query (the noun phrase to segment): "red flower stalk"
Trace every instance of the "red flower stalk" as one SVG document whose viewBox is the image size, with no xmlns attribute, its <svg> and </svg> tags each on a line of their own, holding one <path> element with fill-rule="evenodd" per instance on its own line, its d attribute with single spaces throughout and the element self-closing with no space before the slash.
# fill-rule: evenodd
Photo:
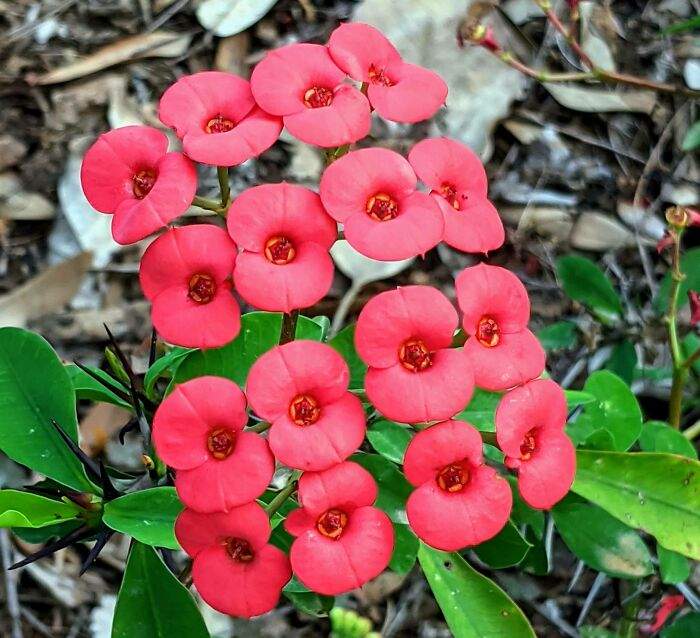
<svg viewBox="0 0 700 638">
<path fill-rule="evenodd" d="M 185 347 L 210 348 L 222 346 L 234 339 L 240 329 L 240 310 L 231 293 L 230 281 L 236 257 L 236 247 L 224 230 L 212 225 L 200 224 L 171 229 L 156 239 L 146 250 L 141 261 L 139 277 L 143 293 L 152 303 L 151 317 L 154 327 L 166 341 Z"/>
<path fill-rule="evenodd" d="M 381 573 L 388 564 L 393 550 L 394 534 L 391 522 L 385 513 L 372 506 L 377 496 L 377 487 L 372 475 L 356 463 L 345 461 L 322 472 L 303 474 L 299 482 L 299 496 L 301 507 L 291 512 L 285 521 L 285 529 L 296 538 L 291 546 L 290 558 L 293 571 L 301 582 L 311 590 L 326 595 L 336 595 L 356 589 Z"/>
<path fill-rule="evenodd" d="M 507 392 L 500 401 L 496 411 L 495 420 L 498 445 L 506 456 L 505 465 L 518 471 L 518 488 L 524 500 L 531 506 L 538 509 L 549 509 L 565 496 L 573 482 L 576 466 L 575 448 L 564 431 L 567 415 L 567 406 L 564 393 L 560 386 L 548 379 L 538 379 Z"/>
<path fill-rule="evenodd" d="M 218 377 L 204 376 L 178 385 L 165 399 L 157 409 L 153 423 L 153 440 L 157 453 L 165 463 L 176 470 L 175 486 L 180 498 L 186 506 L 196 511 L 206 513 L 225 511 L 253 500 L 262 494 L 271 480 L 274 469 L 274 460 L 265 440 L 257 434 L 243 431 L 247 418 L 245 397 L 237 385 L 230 380 Z"/>
<path fill-rule="evenodd" d="M 431 138 L 417 143 L 409 153 L 408 160 L 418 176 L 431 190 L 431 194 L 440 207 L 443 214 L 445 224 L 443 240 L 455 248 L 468 252 L 486 253 L 500 247 L 504 240 L 504 228 L 498 213 L 487 197 L 487 177 L 481 161 L 467 146 L 448 138 Z"/>
<path fill-rule="evenodd" d="M 478 387 L 493 391 L 507 389 L 528 381 L 540 375 L 545 366 L 545 353 L 536 337 L 527 328 L 530 311 L 530 305 L 526 290 L 518 278 L 507 270 L 500 267 L 480 264 L 464 269 L 456 279 L 457 300 L 463 313 L 462 327 L 470 337 L 464 347 L 464 353 L 473 367 L 475 382 Z"/>
<path fill-rule="evenodd" d="M 355 344 L 359 355 L 369 367 L 364 381 L 368 398 L 379 411 L 389 419 L 400 422 L 413 423 L 448 419 L 463 409 L 470 400 L 473 390 L 473 376 L 469 364 L 460 349 L 449 348 L 458 323 L 457 313 L 447 298 L 434 288 L 426 286 L 407 286 L 379 294 L 370 300 L 360 313 L 355 334 Z"/>
<path fill-rule="evenodd" d="M 320 194 L 324 205 L 331 216 L 344 225 L 345 238 L 357 251 L 373 259 L 390 261 L 406 259 L 426 252 L 435 246 L 443 237 L 444 223 L 439 207 L 429 195 L 416 190 L 417 178 L 408 161 L 394 151 L 378 148 L 369 148 L 351 152 L 332 163 L 324 172 L 320 184 Z"/>
<path fill-rule="evenodd" d="M 251 78 L 251 87 L 256 101 L 266 112 L 282 117 L 287 131 L 301 141 L 323 147 L 334 147 L 352 143 L 364 137 L 369 133 L 371 122 L 370 108 L 366 97 L 356 88 L 344 83 L 345 73 L 335 65 L 326 47 L 317 44 L 299 43 L 285 46 L 268 52 L 265 58 L 254 68 Z"/>
<path fill-rule="evenodd" d="M 283 551 L 268 543 L 271 532 L 270 524 L 266 513 L 259 504 L 251 502 L 224 512 L 205 514 L 186 509 L 178 516 L 175 525 L 175 534 L 184 551 L 193 558 L 192 577 L 197 591 L 210 606 L 224 614 L 247 618 L 268 612 L 277 605 L 283 587 L 291 579 L 291 570 L 288 558 Z"/>
<path fill-rule="evenodd" d="M 340 25 L 331 35 L 328 42 L 328 50 L 335 63 L 353 79 L 367 85 L 367 95 L 373 108 L 386 119 L 398 122 L 414 123 L 430 118 L 445 102 L 448 89 L 443 79 L 437 74 L 423 67 L 404 62 L 396 49 L 382 33 L 370 25 L 359 23 L 346 23 Z"/>
<path fill-rule="evenodd" d="M 263 310 L 289 312 L 294 309 L 312 306 L 324 297 L 331 286 L 334 268 L 328 250 L 337 238 L 337 225 L 328 217 L 317 194 L 309 189 L 283 182 L 279 184 L 267 184 L 247 189 L 235 199 L 229 210 L 227 224 L 230 235 L 243 250 L 238 257 L 234 279 L 236 289 L 247 302 Z"/>
<path fill-rule="evenodd" d="M 496 535 L 508 521 L 512 505 L 512 495 L 508 482 L 483 462 L 481 437 L 476 429 L 464 422 L 448 420 L 419 432 L 411 441 L 405 453 L 404 468 L 406 477 L 415 488 L 407 501 L 406 510 L 409 524 L 419 538 L 433 547 L 447 551 L 453 551 L 480 544 Z"/>
<path fill-rule="evenodd" d="M 84 193 L 91 206 L 100 212 L 113 214 L 112 235 L 119 244 L 130 244 L 142 239 L 163 227 L 186 211 L 190 205 L 196 192 L 197 182 L 196 172 L 192 163 L 180 153 L 167 152 L 168 140 L 164 133 L 154 128 L 146 126 L 127 126 L 110 131 L 101 135 L 85 154 L 81 168 L 81 182 Z"/>
<path fill-rule="evenodd" d="M 365 414 L 359 399 L 348 392 L 349 370 L 343 358 L 331 347 L 319 342 L 300 340 L 276 347 L 262 355 L 251 368 L 247 381 L 246 392 L 252 407 L 257 414 L 271 423 L 268 440 L 273 453 L 280 462 L 289 467 L 314 471 L 324 470 L 346 459 L 361 445 L 365 432 Z"/>
<path fill-rule="evenodd" d="M 160 100 L 159 117 L 165 125 L 174 128 L 178 136 L 182 139 L 184 152 L 195 161 L 218 166 L 234 166 L 259 155 L 270 147 L 278 138 L 283 125 L 280 119 L 262 111 L 254 102 L 249 82 L 233 74 L 215 71 L 206 71 L 183 77 L 167 89 Z"/>
</svg>

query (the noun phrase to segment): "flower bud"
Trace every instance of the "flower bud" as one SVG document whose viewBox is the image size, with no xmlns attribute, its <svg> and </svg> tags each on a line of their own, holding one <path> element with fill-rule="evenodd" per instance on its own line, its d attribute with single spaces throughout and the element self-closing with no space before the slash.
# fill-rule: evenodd
<svg viewBox="0 0 700 638">
<path fill-rule="evenodd" d="M 691 215 L 691 210 L 681 206 L 672 206 L 667 209 L 665 215 L 667 222 L 672 226 L 679 228 L 684 228 L 697 223 L 697 219 L 693 220 L 694 215 L 696 218 L 700 217 L 696 211 L 693 211 L 693 215 Z"/>
</svg>

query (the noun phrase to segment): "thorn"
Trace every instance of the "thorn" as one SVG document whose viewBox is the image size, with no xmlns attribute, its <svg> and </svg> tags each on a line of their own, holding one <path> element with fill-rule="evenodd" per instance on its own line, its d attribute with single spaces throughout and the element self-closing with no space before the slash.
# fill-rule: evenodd
<svg viewBox="0 0 700 638">
<path fill-rule="evenodd" d="M 567 417 L 567 422 L 569 422 L 580 413 L 583 409 L 583 405 L 579 404 L 574 407 L 569 413 Z"/>
<path fill-rule="evenodd" d="M 68 533 L 68 534 L 54 542 L 47 545 L 40 550 L 28 556 L 24 559 L 10 566 L 8 570 L 14 570 L 34 562 L 39 559 L 53 554 L 58 551 L 78 542 L 86 539 L 95 534 L 95 530 L 82 526 L 81 527 Z"/>
<path fill-rule="evenodd" d="M 138 419 L 132 419 L 120 429 L 118 434 L 118 438 L 122 446 L 125 442 L 125 437 L 127 433 L 138 430 L 139 428 L 139 424 Z"/>
<path fill-rule="evenodd" d="M 100 483 L 103 490 L 103 495 L 105 500 L 111 500 L 120 496 L 119 491 L 113 485 L 104 464 L 101 460 L 99 463 Z"/>
<path fill-rule="evenodd" d="M 95 543 L 91 549 L 88 555 L 82 564 L 79 572 L 79 576 L 82 576 L 95 561 L 106 544 L 114 533 L 114 530 L 104 528 L 100 533 L 99 533 Z"/>
<path fill-rule="evenodd" d="M 100 471 L 98 466 L 94 460 L 87 456 L 84 452 L 63 429 L 55 419 L 51 418 L 50 422 L 56 429 L 63 440 L 74 454 L 81 462 L 93 479 L 100 480 Z"/>
<path fill-rule="evenodd" d="M 150 344 L 149 355 L 149 368 L 153 365 L 156 359 L 157 335 L 155 328 L 152 329 Z"/>
<path fill-rule="evenodd" d="M 116 394 L 125 401 L 130 402 L 130 396 L 125 391 L 124 386 L 120 383 L 121 388 L 110 383 L 105 379 L 94 373 L 91 369 L 77 361 L 74 362 L 76 366 L 104 387 L 108 389 Z M 115 383 L 119 383 L 119 382 L 114 379 Z M 111 375 L 109 379 L 112 379 Z"/>
</svg>

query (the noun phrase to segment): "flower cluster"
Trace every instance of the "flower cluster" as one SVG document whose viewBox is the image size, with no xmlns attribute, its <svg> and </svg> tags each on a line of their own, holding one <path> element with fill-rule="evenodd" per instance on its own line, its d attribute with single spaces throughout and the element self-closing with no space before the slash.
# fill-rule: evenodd
<svg viewBox="0 0 700 638">
<path fill-rule="evenodd" d="M 455 283 L 466 343 L 459 348 L 459 313 L 447 297 L 430 286 L 407 286 L 381 293 L 364 305 L 355 330 L 357 355 L 367 364 L 364 402 L 349 390 L 349 368 L 342 355 L 325 343 L 305 340 L 282 342 L 260 356 L 249 371 L 244 391 L 228 379 L 203 375 L 175 386 L 158 407 L 153 420 L 153 442 L 158 455 L 174 473 L 174 484 L 185 508 L 174 527 L 181 546 L 193 559 L 193 582 L 204 599 L 221 612 L 248 617 L 272 610 L 292 573 L 312 591 L 333 596 L 359 587 L 388 567 L 395 534 L 388 516 L 374 505 L 379 491 L 372 474 L 349 458 L 364 444 L 367 409 L 418 428 L 405 454 L 404 471 L 414 489 L 405 506 L 409 525 L 425 543 L 448 551 L 476 545 L 496 535 L 509 518 L 513 497 L 507 480 L 484 462 L 480 432 L 459 418 L 477 388 L 505 393 L 496 412 L 496 438 L 527 502 L 536 508 L 550 508 L 567 490 L 574 472 L 573 447 L 563 431 L 567 411 L 563 391 L 553 382 L 542 378 L 545 354 L 528 328 L 529 300 L 519 279 L 502 268 L 481 264 L 460 272 Z M 202 72 L 180 78 L 160 99 L 159 118 L 181 140 L 182 152 L 169 152 L 166 134 L 147 126 L 124 127 L 102 135 L 85 155 L 81 174 L 85 196 L 98 211 L 113 214 L 113 235 L 118 243 L 132 243 L 164 230 L 144 251 L 140 269 L 141 287 L 152 304 L 152 323 L 165 342 L 205 350 L 230 343 L 240 332 L 240 308 L 233 292 L 254 308 L 288 314 L 317 304 L 329 291 L 335 270 L 329 253 L 342 223 L 345 239 L 360 253 L 378 260 L 400 260 L 424 254 L 442 241 L 465 252 L 488 253 L 504 243 L 504 228 L 487 195 L 487 178 L 481 162 L 466 146 L 446 138 L 423 139 L 405 157 L 385 148 L 348 149 L 369 133 L 373 111 L 391 121 L 412 123 L 432 117 L 445 102 L 448 87 L 436 73 L 406 62 L 382 34 L 366 24 L 344 24 L 334 31 L 326 45 L 296 43 L 269 52 L 253 70 L 250 82 L 229 73 Z M 219 166 L 219 172 L 257 156 L 274 144 L 283 128 L 302 141 L 333 150 L 318 191 L 285 182 L 253 186 L 229 201 L 227 190 L 217 211 L 226 217 L 226 229 L 213 224 L 169 225 L 197 200 L 195 162 Z M 288 555 L 270 543 L 272 505 L 262 508 L 277 463 L 293 470 L 298 504 L 285 518 L 284 527 L 294 538 Z M 248 428 L 251 408 L 258 425 Z"/>
</svg>

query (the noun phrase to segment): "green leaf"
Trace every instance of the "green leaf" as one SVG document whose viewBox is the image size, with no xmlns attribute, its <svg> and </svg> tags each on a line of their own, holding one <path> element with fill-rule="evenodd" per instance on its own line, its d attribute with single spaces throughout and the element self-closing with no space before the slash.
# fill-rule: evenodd
<svg viewBox="0 0 700 638">
<path fill-rule="evenodd" d="M 700 636 L 700 612 L 693 612 L 684 615 L 678 618 L 668 627 L 662 630 L 661 634 L 661 638 L 688 638 Z"/>
<path fill-rule="evenodd" d="M 391 520 L 396 523 L 406 524 L 405 503 L 412 490 L 411 486 L 395 465 L 380 455 L 363 453 L 359 452 L 352 456 L 350 460 L 357 462 L 372 474 L 378 484 L 379 492 L 375 506 L 386 512 Z"/>
<path fill-rule="evenodd" d="M 364 380 L 367 369 L 367 367 L 359 356 L 355 348 L 354 339 L 356 324 L 352 324 L 347 326 L 330 339 L 328 344 L 336 350 L 342 355 L 349 367 L 350 371 L 350 382 L 349 389 L 354 390 L 359 390 L 364 388 Z"/>
<path fill-rule="evenodd" d="M 331 596 L 320 595 L 307 589 L 307 588 L 293 576 L 292 578 L 283 589 L 284 596 L 299 610 L 303 613 L 314 616 L 326 616 L 333 606 L 335 602 L 335 598 Z"/>
<path fill-rule="evenodd" d="M 581 303 L 594 313 L 603 323 L 612 323 L 619 319 L 623 312 L 622 306 L 618 296 L 611 282 L 599 267 L 591 260 L 580 256 L 568 255 L 558 259 L 555 266 L 557 275 L 566 294 L 572 299 Z"/>
<path fill-rule="evenodd" d="M 682 142 L 681 148 L 685 152 L 693 151 L 700 146 L 700 120 L 694 123 L 687 131 Z"/>
<path fill-rule="evenodd" d="M 105 503 L 103 520 L 106 525 L 119 532 L 129 535 L 144 544 L 172 549 L 180 549 L 174 534 L 174 526 L 175 520 L 183 508 L 174 487 L 156 487 L 127 494 Z"/>
<path fill-rule="evenodd" d="M 662 545 L 657 545 L 657 554 L 661 579 L 665 584 L 677 584 L 687 580 L 690 576 L 690 565 L 687 558 L 675 552 L 665 549 Z"/>
<path fill-rule="evenodd" d="M 512 522 L 508 521 L 504 527 L 496 536 L 474 548 L 476 555 L 486 564 L 495 569 L 500 569 L 516 565 L 520 563 L 533 545 L 526 540 L 520 533 Z"/>
<path fill-rule="evenodd" d="M 688 303 L 688 290 L 700 290 L 700 246 L 686 251 L 681 257 L 680 268 L 685 277 L 680 285 L 679 300 L 678 304 L 680 309 Z M 668 308 L 669 295 L 671 286 L 671 274 L 669 270 L 664 277 L 660 287 L 654 300 L 654 306 L 659 313 L 665 313 Z"/>
<path fill-rule="evenodd" d="M 641 449 L 646 452 L 654 452 L 678 454 L 689 458 L 698 459 L 697 452 L 693 445 L 682 433 L 663 422 L 657 421 L 649 421 L 643 425 L 639 441 Z"/>
<path fill-rule="evenodd" d="M 539 330 L 536 334 L 543 348 L 548 352 L 570 349 L 576 346 L 578 342 L 578 328 L 575 323 L 568 321 L 560 321 L 554 323 Z"/>
<path fill-rule="evenodd" d="M 395 541 L 394 550 L 388 567 L 395 572 L 401 574 L 406 574 L 411 570 L 416 561 L 419 543 L 417 538 L 408 525 L 394 523 Z"/>
<path fill-rule="evenodd" d="M 688 19 L 671 25 L 665 28 L 662 32 L 665 35 L 678 33 L 691 30 L 700 29 L 700 15 L 696 15 Z"/>
<path fill-rule="evenodd" d="M 172 376 L 172 372 L 177 366 L 182 359 L 194 350 L 190 348 L 174 347 L 165 354 L 155 361 L 145 374 L 144 379 L 144 390 L 147 397 L 153 400 L 155 397 L 154 391 L 156 382 L 162 377 L 167 376 Z"/>
<path fill-rule="evenodd" d="M 700 347 L 700 336 L 693 332 L 688 332 L 682 340 L 681 343 L 681 347 L 684 358 L 687 358 L 694 354 Z M 696 360 L 692 365 L 692 369 L 700 376 L 700 360 Z M 673 375 L 669 374 L 668 379 Z"/>
<path fill-rule="evenodd" d="M 623 451 L 632 446 L 639 436 L 642 424 L 642 413 L 636 398 L 626 383 L 616 375 L 606 370 L 600 370 L 592 374 L 587 380 L 584 386 L 584 391 L 594 396 L 596 401 L 585 405 L 584 413 L 567 426 L 567 431 L 576 445 L 583 443 L 596 431 L 602 430 L 610 435 L 614 451 Z"/>
<path fill-rule="evenodd" d="M 633 380 L 635 370 L 637 366 L 637 355 L 632 343 L 627 340 L 623 340 L 615 345 L 608 360 L 604 368 L 614 373 L 624 380 L 626 383 L 631 384 Z"/>
<path fill-rule="evenodd" d="M 129 410 L 133 410 L 131 404 L 122 399 L 115 393 L 96 380 L 74 364 L 66 364 L 65 368 L 70 378 L 77 399 L 84 399 L 99 402 L 110 403 Z M 129 390 L 123 386 L 106 372 L 100 368 L 90 367 L 91 371 L 101 378 L 105 379 L 105 382 L 121 388 L 125 393 Z"/>
<path fill-rule="evenodd" d="M 639 528 L 652 535 L 666 548 L 695 559 L 700 559 L 700 462 L 675 455 L 652 453 L 627 453 L 578 450 L 577 455 L 577 473 L 572 490 L 605 510 L 630 527 Z"/>
<path fill-rule="evenodd" d="M 112 638 L 209 638 L 209 634 L 194 599 L 187 590 L 168 569 L 153 548 L 135 541 L 130 551 L 125 572 L 119 592 L 113 620 Z"/>
<path fill-rule="evenodd" d="M 543 537 L 545 526 L 545 519 L 543 511 L 532 508 L 524 501 L 520 495 L 517 484 L 517 478 L 513 476 L 507 476 L 513 496 L 513 506 L 511 514 L 511 518 L 517 527 L 528 526 L 532 529 L 536 538 L 540 539 Z"/>
<path fill-rule="evenodd" d="M 253 364 L 260 356 L 278 343 L 282 324 L 282 313 L 252 312 L 241 317 L 241 330 L 237 338 L 227 345 L 220 348 L 193 351 L 184 357 L 177 368 L 174 378 L 174 383 L 180 383 L 196 377 L 207 375 L 227 377 L 243 388 L 249 371 Z M 296 339 L 321 340 L 322 327 L 305 316 L 299 316 L 296 331 Z"/>
<path fill-rule="evenodd" d="M 526 617 L 505 592 L 492 581 L 476 571 L 457 553 L 448 553 L 432 549 L 421 542 L 418 553 L 419 562 L 454 638 L 534 638 L 535 634 Z"/>
<path fill-rule="evenodd" d="M 455 419 L 469 423 L 481 431 L 488 432 L 495 432 L 495 410 L 502 396 L 502 393 L 492 392 L 475 388 L 471 401 L 465 409 L 454 417 Z"/>
<path fill-rule="evenodd" d="M 77 506 L 70 502 L 59 501 L 35 494 L 17 490 L 8 489 L 0 491 L 0 527 L 17 527 L 42 528 L 76 518 L 81 511 Z"/>
<path fill-rule="evenodd" d="M 372 425 L 368 430 L 366 435 L 373 448 L 384 457 L 397 464 L 402 464 L 405 451 L 412 437 L 411 430 L 407 427 L 391 421 L 383 420 L 379 420 Z"/>
<path fill-rule="evenodd" d="M 581 502 L 573 498 L 567 498 L 552 509 L 552 513 L 556 527 L 565 543 L 574 554 L 590 567 L 614 577 L 629 579 L 639 578 L 653 573 L 654 569 L 650 553 L 639 534 L 597 506 L 589 503 Z"/>
<path fill-rule="evenodd" d="M 37 544 L 43 544 L 62 537 L 79 528 L 84 525 L 84 520 L 75 518 L 38 528 L 24 527 L 16 527 L 12 528 L 12 532 L 21 539 L 28 543 Z"/>
<path fill-rule="evenodd" d="M 571 410 L 578 406 L 585 406 L 585 405 L 596 401 L 596 397 L 587 392 L 566 389 L 568 390 L 564 390 L 568 409 Z"/>
<path fill-rule="evenodd" d="M 75 394 L 69 375 L 48 342 L 38 335 L 18 328 L 5 327 L 0 329 L 0 449 L 12 459 L 66 486 L 81 491 L 94 489 L 86 475 L 83 466 L 63 441 L 51 422 L 54 418 L 72 439 L 77 442 L 77 427 Z"/>
<path fill-rule="evenodd" d="M 579 631 L 580 635 L 580 638 L 618 638 L 618 635 L 616 633 L 601 627 L 592 626 L 588 625 L 589 626 L 582 626 Z"/>
</svg>

